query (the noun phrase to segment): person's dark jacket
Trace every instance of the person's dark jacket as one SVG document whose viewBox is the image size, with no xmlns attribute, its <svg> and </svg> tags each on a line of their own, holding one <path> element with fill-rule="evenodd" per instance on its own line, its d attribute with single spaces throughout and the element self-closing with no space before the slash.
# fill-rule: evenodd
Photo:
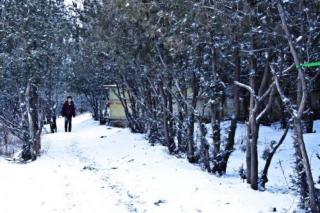
<svg viewBox="0 0 320 213">
<path fill-rule="evenodd" d="M 76 114 L 75 111 L 75 106 L 73 100 L 70 105 L 67 100 L 63 105 L 62 109 L 61 114 L 63 117 L 67 117 L 69 118 L 73 116 L 74 118 Z"/>
</svg>

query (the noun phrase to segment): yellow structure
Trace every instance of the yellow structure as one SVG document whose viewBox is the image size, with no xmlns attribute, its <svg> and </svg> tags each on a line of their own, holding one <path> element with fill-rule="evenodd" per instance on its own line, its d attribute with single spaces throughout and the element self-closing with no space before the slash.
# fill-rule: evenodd
<svg viewBox="0 0 320 213">
<path fill-rule="evenodd" d="M 107 89 L 109 98 L 108 101 L 108 119 L 110 124 L 114 126 L 119 126 L 123 127 L 127 126 L 127 121 L 123 106 L 122 106 L 121 102 L 117 96 L 116 93 L 117 88 L 116 85 L 106 85 L 105 88 Z M 202 97 L 200 97 L 197 102 L 197 106 L 196 109 L 199 114 L 204 113 L 204 118 L 206 118 L 209 122 L 210 120 L 211 113 L 210 109 L 210 105 L 206 102 L 208 101 Z M 224 105 L 222 106 L 221 117 L 228 116 L 229 116 L 232 111 L 233 103 L 233 99 L 231 98 L 226 98 L 224 101 Z M 187 94 L 188 92 L 188 97 L 189 101 L 191 100 L 192 96 L 192 90 L 188 88 Z M 174 102 L 174 112 L 177 112 L 177 106 Z"/>
<path fill-rule="evenodd" d="M 109 99 L 108 100 L 108 118 L 111 125 L 116 126 L 125 126 L 127 125 L 127 121 L 123 106 L 122 105 L 120 100 L 119 99 L 116 94 L 116 85 L 107 85 L 104 87 L 106 87 L 108 94 Z"/>
</svg>

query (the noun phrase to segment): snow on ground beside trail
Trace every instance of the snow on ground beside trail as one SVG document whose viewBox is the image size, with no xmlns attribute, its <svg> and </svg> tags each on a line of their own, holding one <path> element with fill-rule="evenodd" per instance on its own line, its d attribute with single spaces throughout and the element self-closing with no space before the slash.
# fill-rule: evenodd
<svg viewBox="0 0 320 213">
<path fill-rule="evenodd" d="M 291 138 L 289 134 L 283 146 L 274 158 L 270 173 L 270 181 L 267 185 L 267 191 L 263 192 L 254 191 L 238 177 L 238 169 L 245 160 L 245 154 L 238 150 L 232 154 L 230 165 L 227 176 L 220 178 L 202 171 L 197 165 L 190 164 L 184 159 L 168 155 L 167 150 L 161 146 L 150 146 L 143 135 L 130 133 L 128 129 L 110 128 L 100 125 L 92 120 L 90 114 L 85 114 L 73 119 L 74 130 L 71 134 L 62 132 L 63 120 L 59 118 L 58 123 L 60 130 L 57 134 L 48 134 L 43 136 L 42 155 L 37 161 L 23 165 L 11 163 L 0 158 L 0 213 L 9 213 L 31 212 L 40 213 L 112 213 L 141 212 L 157 213 L 202 212 L 206 213 L 223 212 L 269 212 L 276 208 L 277 212 L 292 212 L 296 207 L 298 199 L 288 188 L 286 181 L 291 185 L 289 175 L 292 171 L 292 153 Z M 316 175 L 319 175 L 319 162 L 314 156 L 319 147 L 317 143 L 320 134 L 305 135 L 310 152 L 311 160 Z M 264 143 L 272 139 L 279 140 L 283 131 L 268 127 L 261 127 L 260 150 L 264 148 Z M 245 136 L 245 129 L 243 125 L 239 125 L 237 133 L 238 139 Z M 316 127 L 320 133 L 320 122 L 316 122 Z M 284 175 L 280 167 L 279 161 L 284 169 Z M 237 140 L 238 146 L 241 140 Z"/>
<path fill-rule="evenodd" d="M 266 186 L 268 191 L 287 193 L 291 191 L 289 187 L 292 187 L 292 177 L 294 173 L 294 150 L 292 141 L 293 131 L 289 130 L 288 134 L 284 142 L 279 148 L 272 161 L 272 164 L 268 172 L 269 181 Z M 312 169 L 315 182 L 318 182 L 320 174 L 320 162 L 316 155 L 318 152 L 320 155 L 320 121 L 314 121 L 314 128 L 317 133 L 308 134 L 304 134 L 304 137 Z M 265 147 L 269 147 L 272 140 L 278 142 L 283 134 L 284 130 L 279 128 L 279 125 L 270 126 L 260 126 L 259 145 L 259 171 L 262 171 L 265 164 L 265 162 L 261 157 Z M 228 170 L 228 174 L 236 172 L 235 170 L 241 166 L 241 164 L 245 165 L 245 153 L 238 149 L 231 155 L 230 164 Z M 244 124 L 239 124 L 236 135 L 237 141 L 237 146 L 239 147 L 246 134 L 246 129 Z M 245 142 L 242 143 L 245 147 Z M 320 185 L 317 185 L 318 189 Z"/>
</svg>

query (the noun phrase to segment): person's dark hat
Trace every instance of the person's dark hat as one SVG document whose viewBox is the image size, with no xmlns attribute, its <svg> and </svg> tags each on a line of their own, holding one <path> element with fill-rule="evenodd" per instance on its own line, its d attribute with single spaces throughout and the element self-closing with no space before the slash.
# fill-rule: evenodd
<svg viewBox="0 0 320 213">
<path fill-rule="evenodd" d="M 73 99 L 72 96 L 68 96 L 67 99 Z"/>
</svg>

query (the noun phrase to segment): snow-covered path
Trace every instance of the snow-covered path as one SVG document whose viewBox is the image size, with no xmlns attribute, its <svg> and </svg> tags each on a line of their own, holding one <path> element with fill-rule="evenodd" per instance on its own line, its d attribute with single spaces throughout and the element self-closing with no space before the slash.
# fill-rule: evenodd
<svg viewBox="0 0 320 213">
<path fill-rule="evenodd" d="M 230 175 L 223 178 L 218 178 L 202 171 L 197 167 L 187 163 L 185 159 L 180 159 L 166 154 L 165 148 L 158 146 L 152 147 L 144 139 L 142 135 L 132 134 L 126 129 L 110 128 L 99 126 L 87 114 L 77 117 L 74 121 L 74 131 L 70 133 L 60 132 L 56 134 L 48 134 L 43 136 L 43 154 L 37 161 L 23 165 L 10 163 L 0 158 L 0 212 L 7 213 L 33 212 L 38 213 L 98 213 L 155 212 L 175 213 L 182 212 L 247 212 L 271 212 L 274 208 L 279 212 L 290 212 L 297 199 L 292 195 L 279 193 L 253 191 L 236 176 Z M 62 128 L 62 120 L 59 120 L 58 127 Z"/>
</svg>

